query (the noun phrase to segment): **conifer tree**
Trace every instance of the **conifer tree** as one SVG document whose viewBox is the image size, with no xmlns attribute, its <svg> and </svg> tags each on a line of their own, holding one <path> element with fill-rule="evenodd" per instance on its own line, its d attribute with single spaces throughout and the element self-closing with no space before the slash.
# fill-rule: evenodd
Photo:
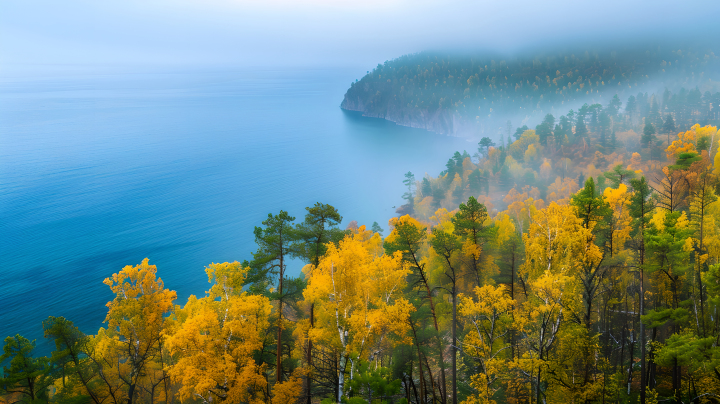
<svg viewBox="0 0 720 404">
<path fill-rule="evenodd" d="M 292 222 L 296 219 L 282 209 L 278 215 L 268 214 L 268 218 L 262 222 L 263 227 L 255 227 L 254 231 L 255 239 L 258 249 L 253 255 L 253 260 L 250 266 L 253 270 L 248 281 L 267 285 L 272 281 L 277 280 L 277 292 L 273 294 L 278 303 L 277 320 L 276 363 L 276 383 L 281 382 L 283 377 L 282 372 L 282 358 L 283 304 L 286 297 L 283 289 L 285 280 L 286 260 L 292 253 L 291 245 L 298 237 L 292 226 Z"/>
<path fill-rule="evenodd" d="M 584 117 L 582 116 L 578 116 L 578 118 L 575 130 L 575 135 L 574 133 L 575 138 L 579 139 L 586 138 L 588 135 L 588 131 L 586 126 L 584 122 Z"/>
<path fill-rule="evenodd" d="M 294 240 L 291 244 L 292 254 L 315 267 L 319 266 L 319 260 L 327 252 L 327 244 L 331 242 L 338 243 L 346 233 L 337 227 L 343 219 L 333 206 L 318 202 L 312 207 L 306 207 L 307 213 L 303 222 L 296 225 Z M 305 359 L 307 366 L 312 368 L 312 342 L 308 337 Z M 309 404 L 312 398 L 311 383 L 310 379 L 306 377 L 304 379 L 307 402 Z M 309 310 L 310 329 L 314 326 L 314 304 L 310 303 Z M 383 232 L 375 221 L 373 231 Z M 414 175 L 411 180 L 414 182 Z"/>
<path fill-rule="evenodd" d="M 641 368 L 641 376 L 640 401 L 645 403 L 645 397 L 646 393 L 645 388 L 647 386 L 646 373 L 646 351 L 644 323 L 640 319 L 644 314 L 645 288 L 645 231 L 648 226 L 654 206 L 651 200 L 652 191 L 644 176 L 638 179 L 631 179 L 630 182 L 633 192 L 629 208 L 632 219 L 631 246 L 636 251 L 638 256 L 639 287 L 639 309 L 638 318 L 640 326 Z"/>
<path fill-rule="evenodd" d="M 8 362 L 9 366 L 2 367 L 3 373 L 0 377 L 0 388 L 5 394 L 17 397 L 16 402 L 34 403 L 41 399 L 47 400 L 47 388 L 50 382 L 42 377 L 49 372 L 48 358 L 44 357 L 38 358 L 34 357 L 35 341 L 31 341 L 18 334 L 13 337 L 9 336 L 4 340 L 3 353 L 0 357 L 0 364 Z"/>
<path fill-rule="evenodd" d="M 641 142 L 643 147 L 648 147 L 651 141 L 653 141 L 655 137 L 656 130 L 652 123 L 648 120 L 645 125 L 643 130 L 643 134 L 641 138 Z"/>
<path fill-rule="evenodd" d="M 671 136 L 675 134 L 676 130 L 677 130 L 675 124 L 672 114 L 668 114 L 668 115 L 663 125 L 662 129 L 667 135 L 668 142 L 668 146 L 671 144 L 670 139 Z"/>
<path fill-rule="evenodd" d="M 481 255 L 485 244 L 491 236 L 491 229 L 484 223 L 488 218 L 486 207 L 480 203 L 471 195 L 466 203 L 461 203 L 457 214 L 451 219 L 455 229 L 455 233 L 465 238 L 466 241 L 464 250 L 471 262 L 471 266 L 477 282 L 478 287 L 482 285 L 482 275 L 480 269 Z"/>
</svg>

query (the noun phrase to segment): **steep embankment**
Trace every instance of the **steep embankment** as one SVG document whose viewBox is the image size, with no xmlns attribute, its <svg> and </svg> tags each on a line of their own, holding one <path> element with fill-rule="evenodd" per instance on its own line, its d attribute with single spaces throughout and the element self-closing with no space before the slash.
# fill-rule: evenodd
<svg viewBox="0 0 720 404">
<path fill-rule="evenodd" d="M 615 94 L 626 95 L 634 94 L 650 85 L 674 87 L 695 85 L 716 71 L 718 59 L 711 50 L 666 50 L 655 48 L 651 50 L 631 50 L 602 52 L 562 53 L 503 59 L 499 57 L 477 55 L 453 56 L 425 53 L 404 56 L 378 66 L 348 89 L 341 104 L 342 109 L 361 112 L 365 116 L 386 119 L 405 126 L 421 128 L 443 134 L 460 135 L 483 133 L 493 134 L 509 120 L 526 122 L 530 119 L 538 119 L 557 108 L 563 109 L 584 103 L 604 103 Z"/>
<path fill-rule="evenodd" d="M 362 112 L 364 116 L 389 120 L 403 126 L 425 129 L 431 131 L 444 134 L 451 134 L 455 132 L 457 127 L 462 125 L 462 118 L 457 112 L 446 109 L 436 108 L 432 110 L 428 108 L 412 108 L 403 106 L 398 103 L 389 102 L 385 104 L 378 105 L 374 105 L 373 102 L 363 98 L 362 94 L 349 95 L 347 93 L 341 105 L 341 108 L 352 111 Z"/>
</svg>

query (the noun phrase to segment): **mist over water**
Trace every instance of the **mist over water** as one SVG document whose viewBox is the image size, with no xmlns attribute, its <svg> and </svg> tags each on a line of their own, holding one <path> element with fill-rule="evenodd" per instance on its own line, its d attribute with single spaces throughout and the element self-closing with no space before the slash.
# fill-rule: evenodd
<svg viewBox="0 0 720 404">
<path fill-rule="evenodd" d="M 338 107 L 348 86 L 380 62 L 423 50 L 466 52 L 483 48 L 507 56 L 549 47 L 659 40 L 681 44 L 716 39 L 717 25 L 701 20 L 720 11 L 720 3 L 709 1 L 634 3 L 611 1 L 601 5 L 562 1 L 551 4 L 535 2 L 408 1 L 326 2 L 192 0 L 107 2 L 42 0 L 36 2 L 6 1 L 0 10 L 0 288 L 0 332 L 39 340 L 39 355 L 51 351 L 42 337 L 41 321 L 51 315 L 72 319 L 84 332 L 94 334 L 102 324 L 112 293 L 101 281 L 126 265 L 135 265 L 148 256 L 169 288 L 178 291 L 178 304 L 208 288 L 203 266 L 213 262 L 249 259 L 254 248 L 252 230 L 269 214 L 284 209 L 301 220 L 305 207 L 320 201 L 337 207 L 347 223 L 352 219 L 369 226 L 375 220 L 384 228 L 401 201 L 403 173 L 411 170 L 419 180 L 425 172 L 436 175 L 454 151 L 475 152 L 478 141 L 442 136 L 344 112 Z M 540 112 L 526 121 L 531 126 L 543 117 Z M 294 261 L 289 271 L 298 275 L 301 264 Z M 556 111 L 561 114 L 578 105 L 566 105 Z M 512 122 L 519 127 L 524 114 Z"/>
<path fill-rule="evenodd" d="M 105 303 L 114 297 L 102 279 L 148 257 L 167 287 L 178 292 L 177 304 L 183 304 L 190 294 L 202 295 L 209 285 L 203 268 L 212 262 L 250 259 L 255 247 L 252 231 L 271 213 L 276 214 L 282 209 L 301 220 L 307 207 L 319 202 L 335 205 L 344 217 L 343 228 L 352 219 L 369 226 L 376 220 L 387 232 L 387 221 L 401 203 L 403 173 L 413 171 L 417 176 L 440 171 L 449 154 L 477 147 L 464 139 L 442 136 L 344 112 L 338 107 L 345 89 L 358 72 L 346 70 L 223 71 L 95 75 L 3 80 L 0 89 L 0 244 L 0 305 L 0 331 L 38 340 L 41 354 L 48 354 L 51 347 L 42 338 L 42 321 L 51 315 L 72 319 L 85 333 L 96 334 L 106 314 Z M 293 261 L 288 270 L 298 276 L 302 263 Z"/>
</svg>

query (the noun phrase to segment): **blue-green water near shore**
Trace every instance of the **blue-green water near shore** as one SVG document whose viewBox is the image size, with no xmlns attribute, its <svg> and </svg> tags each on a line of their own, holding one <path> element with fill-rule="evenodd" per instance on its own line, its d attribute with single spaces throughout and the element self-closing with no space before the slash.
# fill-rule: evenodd
<svg viewBox="0 0 720 404">
<path fill-rule="evenodd" d="M 344 217 L 343 226 L 353 219 L 369 226 L 374 220 L 387 230 L 387 220 L 395 214 L 392 207 L 401 204 L 403 174 L 411 170 L 419 179 L 426 172 L 436 175 L 454 151 L 466 149 L 472 154 L 475 145 L 464 139 L 442 136 L 343 111 L 338 107 L 349 82 L 362 76 L 362 69 L 304 70 L 277 69 L 138 73 L 38 75 L 0 75 L 0 338 L 17 333 L 38 341 L 39 353 L 48 354 L 52 347 L 42 337 L 41 321 L 49 316 L 63 316 L 75 322 L 84 332 L 94 333 L 102 326 L 111 292 L 101 281 L 126 265 L 136 265 L 148 256 L 168 288 L 178 291 L 178 304 L 184 304 L 189 294 L 203 294 L 208 285 L 203 269 L 209 263 L 248 259 L 255 248 L 252 231 L 268 214 L 286 210 L 301 220 L 307 207 L 318 201 L 336 206 Z M 295 261 L 289 272 L 298 274 L 301 266 Z"/>
</svg>

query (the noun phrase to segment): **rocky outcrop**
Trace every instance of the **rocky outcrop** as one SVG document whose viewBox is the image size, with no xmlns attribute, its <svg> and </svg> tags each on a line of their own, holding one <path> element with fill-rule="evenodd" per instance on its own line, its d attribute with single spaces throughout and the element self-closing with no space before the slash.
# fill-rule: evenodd
<svg viewBox="0 0 720 404">
<path fill-rule="evenodd" d="M 361 112 L 363 116 L 384 119 L 391 121 L 399 125 L 410 127 L 423 129 L 440 134 L 456 136 L 461 136 L 470 131 L 469 125 L 460 118 L 459 114 L 440 108 L 433 111 L 422 109 L 406 107 L 402 107 L 396 103 L 387 103 L 381 108 L 372 108 L 358 96 L 349 96 L 347 93 L 341 104 L 341 108 L 351 111 Z"/>
</svg>

